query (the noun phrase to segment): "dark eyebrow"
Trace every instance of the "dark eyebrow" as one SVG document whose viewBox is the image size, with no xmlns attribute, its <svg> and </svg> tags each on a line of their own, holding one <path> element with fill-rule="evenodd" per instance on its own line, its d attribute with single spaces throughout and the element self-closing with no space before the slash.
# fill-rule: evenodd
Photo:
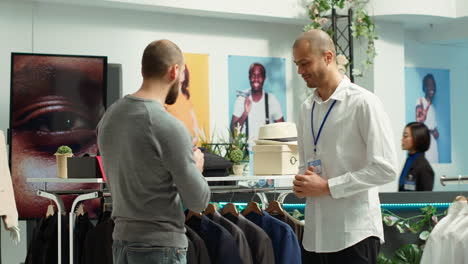
<svg viewBox="0 0 468 264">
<path fill-rule="evenodd" d="M 307 62 L 309 60 L 303 59 L 300 60 L 296 62 L 296 61 L 293 62 L 297 65 L 301 63 Z"/>
</svg>

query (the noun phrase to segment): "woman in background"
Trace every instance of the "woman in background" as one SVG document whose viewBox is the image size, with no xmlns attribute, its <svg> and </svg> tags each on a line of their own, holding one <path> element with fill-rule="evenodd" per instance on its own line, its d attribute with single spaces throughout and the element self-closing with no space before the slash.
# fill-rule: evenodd
<svg viewBox="0 0 468 264">
<path fill-rule="evenodd" d="M 190 77 L 189 70 L 185 64 L 184 74 L 184 78 L 181 79 L 181 87 L 179 95 L 176 101 L 173 105 L 166 105 L 166 110 L 171 114 L 184 123 L 192 137 L 197 140 L 199 131 L 197 117 L 195 113 L 193 104 L 190 100 L 190 89 L 189 91 Z"/>
<path fill-rule="evenodd" d="M 407 124 L 404 130 L 402 140 L 402 149 L 408 151 L 408 156 L 401 174 L 399 182 L 399 191 L 432 191 L 434 182 L 434 172 L 425 156 L 425 152 L 429 149 L 431 141 L 430 131 L 424 123 L 418 122 L 412 122 Z"/>
</svg>

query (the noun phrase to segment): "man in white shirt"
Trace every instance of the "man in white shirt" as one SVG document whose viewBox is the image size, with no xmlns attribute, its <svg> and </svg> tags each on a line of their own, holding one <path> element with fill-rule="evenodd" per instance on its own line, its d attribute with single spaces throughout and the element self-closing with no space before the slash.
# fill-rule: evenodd
<svg viewBox="0 0 468 264">
<path fill-rule="evenodd" d="M 396 154 L 390 122 L 381 102 L 374 94 L 352 83 L 338 71 L 336 60 L 336 51 L 332 39 L 322 30 L 312 30 L 304 33 L 296 39 L 293 48 L 294 61 L 298 68 L 298 72 L 303 78 L 309 88 L 316 88 L 313 94 L 302 104 L 298 125 L 298 138 L 300 162 L 299 172 L 294 181 L 294 192 L 298 197 L 307 199 L 303 245 L 315 263 L 375 263 L 380 246 L 383 241 L 383 230 L 378 192 L 377 186 L 393 181 L 397 175 Z"/>
<path fill-rule="evenodd" d="M 241 131 L 247 135 L 249 139 L 249 146 L 258 136 L 259 128 L 263 125 L 275 122 L 284 122 L 284 119 L 280 104 L 276 97 L 272 93 L 268 93 L 263 90 L 263 86 L 266 79 L 266 71 L 264 66 L 259 63 L 253 63 L 249 68 L 249 78 L 251 89 L 244 90 L 240 93 L 235 102 L 231 124 L 231 129 L 234 129 L 237 125 L 241 125 Z"/>
</svg>

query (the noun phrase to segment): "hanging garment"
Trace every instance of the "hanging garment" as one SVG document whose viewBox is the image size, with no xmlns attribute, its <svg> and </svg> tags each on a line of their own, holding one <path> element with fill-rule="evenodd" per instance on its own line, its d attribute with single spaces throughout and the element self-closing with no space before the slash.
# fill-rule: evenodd
<svg viewBox="0 0 468 264">
<path fill-rule="evenodd" d="M 253 264 L 252 255 L 248 243 L 243 231 L 233 223 L 221 215 L 219 212 L 215 211 L 215 213 L 207 215 L 210 219 L 219 224 L 228 230 L 233 237 L 239 249 L 241 259 L 243 264 Z"/>
<path fill-rule="evenodd" d="M 442 251 L 443 249 L 442 239 L 445 231 L 456 218 L 462 209 L 467 205 L 467 201 L 456 201 L 451 204 L 448 210 L 447 215 L 443 218 L 436 224 L 429 237 L 426 243 L 421 260 L 420 264 L 430 264 L 447 263 L 444 261 L 446 253 Z"/>
<path fill-rule="evenodd" d="M 304 231 L 304 224 L 289 214 L 288 212 L 284 211 L 285 215 L 277 214 L 270 214 L 270 215 L 283 222 L 284 222 L 290 226 L 293 230 L 298 240 L 301 250 L 301 255 L 302 263 L 305 264 L 312 263 L 316 259 L 311 256 L 310 256 L 309 252 L 304 249 L 302 244 L 302 240 Z"/>
<path fill-rule="evenodd" d="M 188 247 L 187 258 L 187 264 L 211 264 L 211 263 L 207 249 L 205 243 L 202 239 L 196 232 L 186 225 L 185 225 L 187 237 L 192 244 L 192 250 L 189 243 L 189 249 Z"/>
<path fill-rule="evenodd" d="M 188 243 L 186 257 L 186 263 L 189 264 L 197 264 L 199 263 L 197 257 L 196 259 L 196 254 L 194 246 L 191 240 L 189 239 L 188 238 Z"/>
<path fill-rule="evenodd" d="M 9 230 L 14 227 L 18 227 L 18 216 L 12 183 L 10 171 L 8 165 L 8 161 L 5 140 L 4 134 L 2 130 L 0 130 L 0 202 L 1 200 L 0 209 L 0 217 L 3 218 L 4 224 L 5 229 Z"/>
<path fill-rule="evenodd" d="M 444 231 L 441 241 L 444 257 L 443 259 L 445 263 L 463 263 L 464 251 L 460 252 L 460 248 L 457 248 L 456 239 L 457 234 L 461 233 L 468 228 L 467 222 L 468 218 L 468 204 L 465 203 L 465 205 L 459 212 L 455 218 L 451 223 Z"/>
<path fill-rule="evenodd" d="M 74 255 L 73 258 L 74 263 L 78 264 L 81 263 L 81 258 L 83 254 L 86 237 L 88 231 L 94 228 L 94 226 L 91 222 L 89 218 L 87 212 L 86 214 L 77 216 L 74 229 L 74 233 L 73 252 Z"/>
<path fill-rule="evenodd" d="M 241 263 L 240 254 L 234 239 L 230 233 L 224 228 L 220 225 L 214 222 L 204 215 L 200 216 L 202 217 L 193 216 L 185 222 L 191 228 L 202 238 L 205 243 L 207 247 L 210 258 L 212 264 L 237 264 Z"/>
<path fill-rule="evenodd" d="M 271 264 L 275 263 L 275 258 L 272 241 L 262 228 L 248 220 L 241 214 L 236 216 L 229 213 L 223 216 L 231 221 L 239 227 L 244 233 L 248 242 L 249 247 L 252 255 L 253 261 L 256 264 Z"/>
<path fill-rule="evenodd" d="M 33 235 L 29 245 L 25 263 L 28 264 L 56 264 L 58 259 L 57 226 L 58 218 L 58 214 L 45 218 L 41 218 L 33 231 Z M 61 251 L 61 260 L 63 264 L 68 263 L 69 258 L 68 251 L 69 253 L 68 242 L 68 216 L 62 216 L 61 223 L 61 238 L 62 242 Z"/>
<path fill-rule="evenodd" d="M 104 217 L 102 222 L 98 223 L 95 227 L 87 232 L 86 238 L 84 243 L 83 254 L 81 258 L 81 264 L 113 264 L 112 246 L 113 242 L 112 235 L 114 228 L 114 223 L 110 218 Z"/>
<path fill-rule="evenodd" d="M 275 263 L 280 264 L 301 264 L 301 252 L 299 244 L 297 239 L 293 231 L 289 225 L 271 216 L 266 212 L 262 210 L 262 215 L 252 212 L 246 215 L 245 217 L 263 229 L 268 235 L 271 238 L 275 255 Z"/>
</svg>

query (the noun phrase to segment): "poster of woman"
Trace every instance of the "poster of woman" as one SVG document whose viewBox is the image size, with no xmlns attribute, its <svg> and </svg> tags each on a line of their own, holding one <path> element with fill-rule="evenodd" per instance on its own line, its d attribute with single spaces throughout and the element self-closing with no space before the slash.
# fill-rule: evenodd
<svg viewBox="0 0 468 264">
<path fill-rule="evenodd" d="M 430 148 L 426 153 L 427 160 L 431 163 L 451 163 L 451 149 L 450 110 L 450 72 L 446 69 L 433 69 L 409 67 L 405 68 L 406 104 L 406 118 L 407 122 L 422 122 L 427 126 L 430 132 L 431 138 Z"/>
</svg>

